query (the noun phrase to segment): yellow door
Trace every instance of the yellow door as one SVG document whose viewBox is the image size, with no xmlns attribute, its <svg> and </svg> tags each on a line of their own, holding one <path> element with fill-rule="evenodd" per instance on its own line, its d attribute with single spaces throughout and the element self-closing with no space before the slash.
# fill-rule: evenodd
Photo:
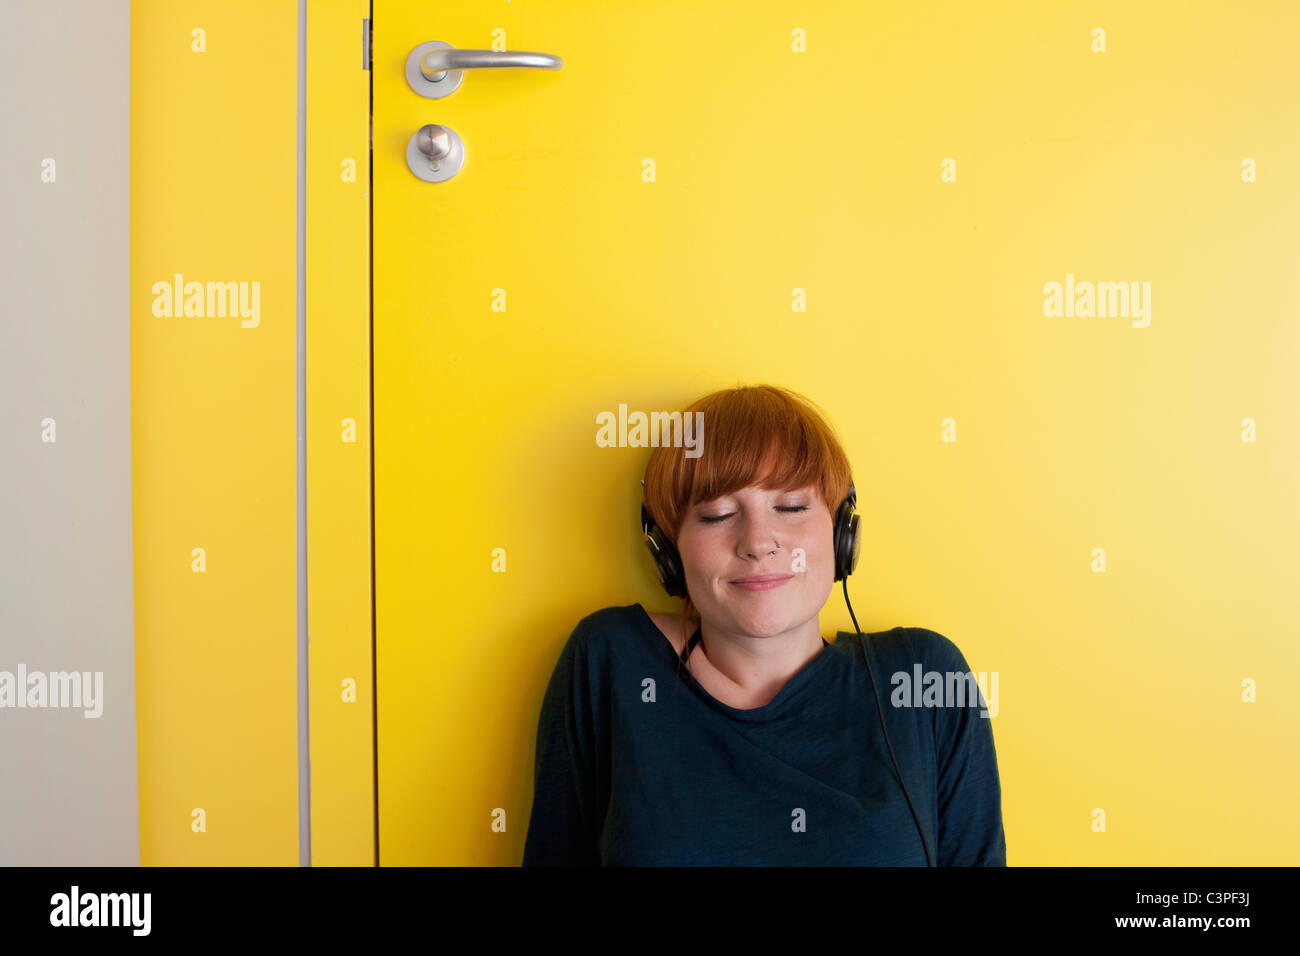
<svg viewBox="0 0 1300 956">
<path fill-rule="evenodd" d="M 1211 641 L 1207 627 L 1241 628 L 1240 603 L 1189 606 L 1191 593 L 1260 593 L 1248 569 L 1188 560 L 1186 517 L 1207 501 L 1235 501 L 1233 518 L 1194 536 L 1221 555 L 1240 551 L 1230 527 L 1278 528 L 1259 548 L 1294 573 L 1283 531 L 1251 491 L 1265 452 L 1232 467 L 1236 422 L 1285 398 L 1253 391 L 1293 264 L 1266 242 L 1248 255 L 1205 224 L 1227 220 L 1236 234 L 1294 235 L 1285 207 L 1242 179 L 1243 157 L 1267 152 L 1279 182 L 1294 138 L 1276 92 L 1289 41 L 1231 10 L 1115 9 L 1102 18 L 1047 4 L 801 2 L 373 0 L 373 350 L 378 838 L 382 865 L 517 865 L 527 829 L 537 708 L 559 650 L 580 617 L 611 603 L 672 610 L 643 558 L 637 517 L 646 448 L 598 445 L 597 415 L 676 410 L 703 393 L 740 382 L 788 384 L 835 412 L 854 463 L 868 543 L 852 586 L 863 629 L 911 623 L 950 632 L 976 669 L 1001 670 L 1018 693 L 997 724 L 1009 844 L 1019 863 L 1150 861 L 1149 848 L 1116 834 L 1103 849 L 1087 814 L 1097 805 L 1164 827 L 1165 861 L 1194 862 L 1200 821 L 1152 776 L 1135 799 L 1124 769 L 1154 759 L 1146 750 L 1115 760 L 1152 718 L 1197 720 L 1215 677 L 1183 674 L 1192 690 L 1126 714 L 1062 713 L 1055 703 L 1119 678 L 1091 673 L 1076 648 L 1111 648 L 1143 689 L 1163 668 L 1160 648 L 1134 650 L 1134 635 Z M 433 48 L 528 51 L 561 58 L 562 67 L 468 68 L 456 79 L 426 80 L 410 55 Z M 1126 314 L 1053 315 L 1046 286 L 1080 281 L 1155 287 Z M 1226 731 L 1206 742 L 1209 758 L 1247 757 L 1255 738 Z M 1275 773 L 1220 795 L 1228 804 L 1287 783 Z M 1294 619 L 1281 587 L 1268 587 L 1257 615 Z M 1171 489 L 1185 507 L 1156 506 L 1131 489 Z M 850 626 L 840 601 L 831 602 L 823 632 Z M 1097 574 L 1096 548 L 1113 548 L 1109 589 Z M 1154 431 L 1175 401 L 1185 427 Z M 1036 740 L 1049 713 L 1051 745 Z"/>
</svg>

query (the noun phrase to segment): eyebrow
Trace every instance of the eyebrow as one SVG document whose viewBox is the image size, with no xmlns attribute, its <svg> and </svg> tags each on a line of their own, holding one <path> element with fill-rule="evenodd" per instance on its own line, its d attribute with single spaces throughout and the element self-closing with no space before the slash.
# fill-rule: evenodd
<svg viewBox="0 0 1300 956">
<path fill-rule="evenodd" d="M 777 492 L 777 497 L 784 495 L 800 495 L 811 494 L 815 491 L 811 487 L 807 488 L 788 489 Z M 733 496 L 736 492 L 729 492 L 708 499 L 704 499 L 690 506 L 696 508 L 705 506 L 724 498 Z"/>
</svg>

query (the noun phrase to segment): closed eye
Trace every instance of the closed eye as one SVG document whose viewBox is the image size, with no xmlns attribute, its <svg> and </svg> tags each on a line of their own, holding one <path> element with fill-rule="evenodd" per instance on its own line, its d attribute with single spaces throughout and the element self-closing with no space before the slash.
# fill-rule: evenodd
<svg viewBox="0 0 1300 956">
<path fill-rule="evenodd" d="M 704 523 L 709 524 L 715 524 L 723 521 L 732 516 L 733 512 L 717 516 L 701 516 L 699 520 Z M 778 506 L 776 510 L 786 512 L 799 512 L 808 510 L 806 506 Z"/>
</svg>

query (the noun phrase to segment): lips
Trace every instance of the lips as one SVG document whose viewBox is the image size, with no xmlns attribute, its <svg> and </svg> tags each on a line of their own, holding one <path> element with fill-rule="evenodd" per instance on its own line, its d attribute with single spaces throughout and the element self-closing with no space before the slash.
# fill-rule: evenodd
<svg viewBox="0 0 1300 956">
<path fill-rule="evenodd" d="M 771 574 L 756 576 L 749 578 L 735 580 L 731 582 L 734 587 L 747 592 L 764 592 L 781 588 L 795 576 L 791 574 Z"/>
</svg>

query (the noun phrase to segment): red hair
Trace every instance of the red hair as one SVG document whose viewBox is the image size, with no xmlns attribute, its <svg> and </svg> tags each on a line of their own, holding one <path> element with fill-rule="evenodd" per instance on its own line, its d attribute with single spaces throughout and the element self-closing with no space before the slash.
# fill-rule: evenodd
<svg viewBox="0 0 1300 956">
<path fill-rule="evenodd" d="M 649 512 L 666 537 L 675 544 L 684 518 L 692 506 L 755 484 L 773 491 L 815 486 L 833 518 L 853 482 L 847 456 L 822 411 L 807 398 L 780 386 L 759 385 L 720 390 L 698 399 L 683 412 L 683 418 L 703 412 L 703 439 L 699 457 L 687 457 L 682 448 L 663 444 L 652 450 L 645 470 L 644 497 Z M 687 593 L 682 612 L 683 637 L 688 636 L 690 623 L 700 618 Z"/>
</svg>

